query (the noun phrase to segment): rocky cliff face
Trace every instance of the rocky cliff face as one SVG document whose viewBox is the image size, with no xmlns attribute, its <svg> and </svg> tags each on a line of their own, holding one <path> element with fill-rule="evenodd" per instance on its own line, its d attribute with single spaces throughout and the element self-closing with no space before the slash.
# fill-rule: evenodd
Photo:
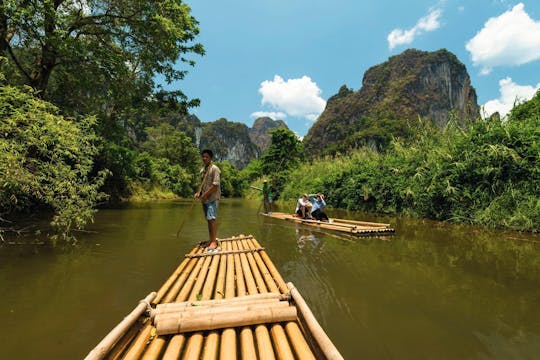
<svg viewBox="0 0 540 360">
<path fill-rule="evenodd" d="M 475 90 L 471 85 L 469 76 L 465 67 L 452 53 L 444 49 L 434 52 L 425 52 L 417 50 L 408 50 L 399 55 L 394 56 L 384 63 L 371 68 L 365 73 L 360 91 L 352 91 L 343 85 L 338 93 L 329 99 L 325 110 L 310 130 L 304 140 L 307 152 L 318 152 L 333 148 L 338 150 L 373 143 L 380 146 L 388 134 L 399 136 L 406 135 L 406 123 L 419 117 L 428 119 L 441 127 L 447 123 L 451 116 L 455 116 L 458 122 L 473 121 L 479 117 L 479 109 Z"/>
<path fill-rule="evenodd" d="M 271 140 L 270 130 L 271 131 L 277 128 L 284 128 L 288 129 L 287 125 L 281 120 L 274 120 L 268 117 L 261 117 L 256 119 L 253 125 L 249 130 L 249 136 L 252 142 L 258 146 L 261 152 L 264 152 L 270 144 Z"/>
<path fill-rule="evenodd" d="M 242 169 L 252 160 L 259 157 L 264 149 L 267 147 L 271 137 L 268 132 L 278 127 L 286 127 L 285 123 L 267 118 L 257 119 L 252 129 L 242 123 L 231 122 L 224 118 L 219 119 L 213 122 L 201 122 L 195 115 L 191 115 L 178 122 L 177 129 L 186 133 L 193 141 L 196 147 L 200 150 L 207 148 L 213 150 L 215 160 L 220 161 L 228 161 L 237 168 Z"/>
</svg>

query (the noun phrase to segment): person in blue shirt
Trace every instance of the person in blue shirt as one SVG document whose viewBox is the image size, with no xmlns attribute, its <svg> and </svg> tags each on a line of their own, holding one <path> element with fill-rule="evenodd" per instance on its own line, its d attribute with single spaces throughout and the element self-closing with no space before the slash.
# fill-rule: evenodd
<svg viewBox="0 0 540 360">
<path fill-rule="evenodd" d="M 329 219 L 327 215 L 323 210 L 323 209 L 326 205 L 326 203 L 324 199 L 324 195 L 319 193 L 320 194 L 310 194 L 309 197 L 312 203 L 311 216 L 315 219 L 321 221 L 329 221 Z"/>
</svg>

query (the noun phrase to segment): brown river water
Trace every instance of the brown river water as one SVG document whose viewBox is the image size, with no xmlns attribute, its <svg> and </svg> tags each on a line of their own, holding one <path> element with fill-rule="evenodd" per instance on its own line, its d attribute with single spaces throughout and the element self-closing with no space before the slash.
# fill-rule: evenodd
<svg viewBox="0 0 540 360">
<path fill-rule="evenodd" d="M 294 283 L 331 339 L 346 359 L 540 359 L 540 236 L 468 226 L 334 210 L 327 210 L 331 217 L 391 223 L 397 234 L 387 237 L 352 237 L 329 232 L 322 233 L 284 221 L 256 215 L 260 203 L 243 199 L 225 199 L 220 203 L 218 238 L 251 233 L 265 248 L 285 280 Z M 99 210 L 89 232 L 79 234 L 76 246 L 0 245 L 0 311 L 3 327 L 0 343 L 0 359 L 81 359 L 126 315 L 150 292 L 158 289 L 198 241 L 207 239 L 207 229 L 199 204 L 190 210 L 190 201 L 133 204 L 120 209 Z M 180 239 L 176 239 L 176 231 L 183 219 L 187 219 Z"/>
</svg>

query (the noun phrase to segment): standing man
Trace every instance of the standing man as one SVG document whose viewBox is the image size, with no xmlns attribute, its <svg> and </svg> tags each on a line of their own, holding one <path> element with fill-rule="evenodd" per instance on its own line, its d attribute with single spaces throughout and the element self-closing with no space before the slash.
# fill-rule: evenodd
<svg viewBox="0 0 540 360">
<path fill-rule="evenodd" d="M 194 198 L 198 198 L 202 203 L 205 217 L 208 223 L 209 241 L 205 244 L 207 252 L 218 252 L 217 235 L 217 210 L 221 192 L 220 189 L 220 170 L 216 165 L 212 164 L 213 152 L 208 149 L 203 149 L 201 154 L 204 165 L 200 172 L 201 180 L 201 185 L 198 192 L 194 194 Z"/>
<path fill-rule="evenodd" d="M 263 193 L 264 213 L 267 214 L 272 213 L 272 204 L 273 200 L 272 198 L 273 194 L 272 193 L 271 188 L 266 178 L 263 182 L 262 193 Z"/>
</svg>

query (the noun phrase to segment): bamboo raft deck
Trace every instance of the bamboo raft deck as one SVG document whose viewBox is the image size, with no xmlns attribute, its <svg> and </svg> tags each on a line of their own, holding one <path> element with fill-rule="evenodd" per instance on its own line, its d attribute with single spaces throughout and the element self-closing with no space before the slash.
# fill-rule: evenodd
<svg viewBox="0 0 540 360">
<path fill-rule="evenodd" d="M 322 229 L 343 232 L 356 235 L 392 235 L 395 231 L 389 224 L 342 219 L 334 218 L 330 218 L 330 222 L 320 221 L 296 217 L 290 214 L 279 212 L 266 213 L 261 213 L 261 215 L 273 218 L 284 220 Z"/>
<path fill-rule="evenodd" d="M 190 252 L 157 292 L 151 293 L 102 340 L 87 356 L 85 360 L 104 359 L 344 359 L 318 323 L 300 294 L 293 284 L 285 282 L 263 248 L 253 236 L 238 236 L 219 240 L 221 251 L 214 253 L 205 253 L 198 245 Z"/>
</svg>

